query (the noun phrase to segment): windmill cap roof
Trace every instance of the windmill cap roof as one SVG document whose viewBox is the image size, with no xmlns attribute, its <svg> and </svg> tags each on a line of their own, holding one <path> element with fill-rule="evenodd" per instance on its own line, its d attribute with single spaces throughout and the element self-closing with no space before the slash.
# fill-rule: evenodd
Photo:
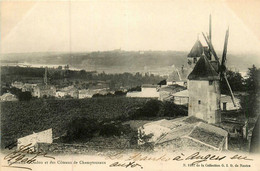
<svg viewBox="0 0 260 171">
<path fill-rule="evenodd" d="M 206 56 L 204 55 L 202 55 L 196 64 L 192 72 L 189 74 L 188 79 L 191 80 L 218 80 L 220 79 L 218 74 L 210 63 Z"/>
<path fill-rule="evenodd" d="M 197 40 L 193 46 L 189 54 L 188 53 L 188 57 L 200 57 L 202 55 L 203 51 L 203 46 L 201 42 L 199 41 L 201 40 Z"/>
</svg>

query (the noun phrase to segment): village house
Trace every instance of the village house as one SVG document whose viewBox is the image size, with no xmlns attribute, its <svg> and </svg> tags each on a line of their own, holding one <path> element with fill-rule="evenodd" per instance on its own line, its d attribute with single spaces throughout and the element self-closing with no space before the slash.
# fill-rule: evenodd
<svg viewBox="0 0 260 171">
<path fill-rule="evenodd" d="M 241 109 L 240 102 L 240 100 L 236 97 L 234 98 L 236 105 L 236 107 L 234 107 L 231 97 L 227 95 L 221 94 L 220 101 L 220 107 L 221 111 L 225 111 L 236 110 Z M 185 90 L 172 94 L 173 98 L 173 102 L 176 104 L 181 105 L 188 105 L 189 99 L 189 92 L 188 90 Z"/>
<path fill-rule="evenodd" d="M 35 87 L 38 85 L 36 84 L 25 83 L 22 88 L 22 91 L 25 92 L 26 91 L 33 92 L 34 87 Z"/>
<path fill-rule="evenodd" d="M 103 88 L 101 89 L 96 89 L 97 94 L 105 95 L 109 93 L 109 90 L 107 88 Z"/>
<path fill-rule="evenodd" d="M 89 93 L 89 90 L 85 89 L 81 90 L 79 90 L 79 99 L 87 98 L 91 98 L 93 95 Z"/>
<path fill-rule="evenodd" d="M 79 98 L 79 92 L 77 88 L 72 85 L 73 86 L 70 86 L 63 88 L 62 89 L 57 91 L 55 95 L 56 97 L 61 98 L 66 97 L 64 96 L 69 96 L 76 99 Z"/>
<path fill-rule="evenodd" d="M 67 92 L 66 91 L 58 90 L 57 89 L 57 93 L 56 91 L 55 97 L 60 98 L 62 98 L 66 96 L 67 94 Z"/>
<path fill-rule="evenodd" d="M 49 85 L 37 85 L 37 86 L 33 88 L 32 96 L 40 98 L 45 97 L 54 97 L 56 94 L 56 90 L 55 86 Z"/>
<path fill-rule="evenodd" d="M 141 91 L 144 97 L 159 97 L 158 86 L 158 85 L 147 84 L 143 84 L 141 87 Z"/>
<path fill-rule="evenodd" d="M 126 97 L 132 97 L 147 98 L 154 98 L 158 99 L 159 97 L 159 86 L 157 85 L 149 84 L 145 84 L 141 86 L 141 92 L 137 91 L 133 92 L 127 92 Z"/>
<path fill-rule="evenodd" d="M 16 96 L 8 92 L 8 93 L 3 94 L 0 98 L 1 101 L 17 101 L 18 100 Z"/>
<path fill-rule="evenodd" d="M 187 89 L 182 91 L 177 92 L 172 95 L 173 97 L 173 102 L 178 105 L 183 105 L 188 106 L 189 100 L 188 91 Z"/>
<path fill-rule="evenodd" d="M 67 92 L 67 95 L 71 96 L 73 98 L 77 99 L 79 94 L 78 89 L 72 85 L 73 86 L 69 86 L 62 89 L 63 91 Z"/>
<path fill-rule="evenodd" d="M 173 99 L 173 94 L 175 94 L 177 92 L 185 90 L 186 88 L 177 84 L 173 84 L 175 85 L 161 86 L 161 88 L 159 90 L 159 100 L 164 101 L 172 101 Z"/>
<path fill-rule="evenodd" d="M 232 100 L 231 96 L 225 95 L 221 95 L 221 105 L 220 103 L 221 107 L 220 105 L 222 111 L 236 110 L 241 109 L 240 101 L 239 99 L 235 97 L 234 99 L 236 106 L 234 106 Z"/>
<path fill-rule="evenodd" d="M 23 83 L 21 82 L 15 81 L 15 82 L 11 84 L 11 86 L 16 88 L 21 89 L 23 88 Z"/>
</svg>

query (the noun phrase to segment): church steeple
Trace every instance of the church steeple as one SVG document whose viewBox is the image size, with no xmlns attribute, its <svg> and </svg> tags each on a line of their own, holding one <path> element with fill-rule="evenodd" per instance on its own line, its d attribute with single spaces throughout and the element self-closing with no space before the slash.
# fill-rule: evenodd
<svg viewBox="0 0 260 171">
<path fill-rule="evenodd" d="M 47 79 L 48 81 L 47 74 L 47 67 L 45 67 L 44 82 L 44 84 L 47 85 Z"/>
<path fill-rule="evenodd" d="M 198 38 L 192 48 L 189 54 L 188 55 L 189 58 L 196 58 L 201 56 L 203 52 L 203 47 L 199 39 L 200 38 Z"/>
</svg>

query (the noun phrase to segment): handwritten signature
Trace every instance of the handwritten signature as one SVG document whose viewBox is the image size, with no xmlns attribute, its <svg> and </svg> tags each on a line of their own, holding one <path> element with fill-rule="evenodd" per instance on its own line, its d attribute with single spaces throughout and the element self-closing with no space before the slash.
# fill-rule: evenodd
<svg viewBox="0 0 260 171">
<path fill-rule="evenodd" d="M 32 170 L 30 167 L 23 167 L 15 165 L 15 164 L 20 163 L 27 164 L 31 164 L 36 161 L 36 160 L 38 156 L 42 156 L 46 158 L 55 159 L 54 157 L 47 155 L 47 153 L 46 152 L 36 151 L 34 147 L 31 142 L 30 144 L 24 145 L 22 145 L 17 149 L 7 154 L 4 158 L 8 163 L 8 165 L 1 167 L 8 167 L 25 169 Z"/>
<path fill-rule="evenodd" d="M 139 167 L 142 169 L 144 168 L 139 164 L 135 162 L 131 162 L 123 163 L 115 162 L 111 164 L 110 163 L 109 167 L 119 167 L 130 168 L 134 168 L 138 166 Z"/>
<path fill-rule="evenodd" d="M 221 161 L 228 158 L 231 160 L 247 160 L 251 161 L 254 159 L 251 159 L 246 156 L 241 156 L 237 154 L 231 157 L 228 157 L 224 155 L 220 156 L 219 155 L 209 154 L 203 155 L 198 152 L 193 153 L 190 155 L 186 155 L 182 153 L 179 155 L 173 156 L 173 157 L 166 154 L 164 154 L 158 157 L 146 155 L 143 155 L 141 152 L 135 153 L 131 155 L 126 158 L 124 158 L 123 153 L 122 151 L 119 152 L 112 155 L 107 156 L 108 158 L 106 159 L 117 160 L 121 160 L 130 161 L 129 165 L 125 163 L 121 164 L 118 162 L 113 163 L 110 167 L 124 167 L 128 166 L 127 167 L 131 166 L 132 163 L 130 162 L 134 162 L 133 164 L 137 164 L 135 162 L 140 161 L 161 161 L 165 162 L 170 161 L 178 161 L 176 162 L 185 161 L 189 161 L 193 162 L 191 164 L 193 165 L 204 162 L 209 161 Z"/>
<path fill-rule="evenodd" d="M 144 169 L 142 165 L 137 162 L 140 161 L 164 161 L 162 162 L 174 161 L 178 162 L 183 161 L 191 161 L 192 166 L 193 165 L 208 161 L 221 161 L 225 159 L 236 160 L 240 160 L 238 161 L 244 160 L 251 161 L 254 159 L 251 159 L 246 156 L 242 156 L 237 154 L 231 157 L 228 157 L 224 155 L 218 155 L 207 153 L 209 154 L 204 155 L 199 152 L 196 152 L 188 155 L 183 153 L 178 154 L 180 155 L 175 155 L 173 156 L 168 154 L 164 154 L 160 156 L 155 156 L 144 154 L 140 152 L 138 152 L 124 156 L 124 151 L 120 151 L 113 154 L 108 155 L 106 159 L 115 160 L 123 160 L 123 162 L 120 162 L 116 161 L 109 165 L 109 167 L 116 167 L 133 168 L 138 167 L 142 169 Z M 26 145 L 22 145 L 17 149 L 11 152 L 4 157 L 4 158 L 8 163 L 8 165 L 2 167 L 8 167 L 25 169 L 32 170 L 30 167 L 22 167 L 15 164 L 21 163 L 24 164 L 32 164 L 37 161 L 36 160 L 38 156 L 43 156 L 43 157 L 55 160 L 55 158 L 51 156 L 47 155 L 47 153 L 45 152 L 35 150 L 34 145 L 33 147 L 31 143 Z M 6 148 L 11 149 L 15 145 L 14 144 L 12 144 Z"/>
</svg>

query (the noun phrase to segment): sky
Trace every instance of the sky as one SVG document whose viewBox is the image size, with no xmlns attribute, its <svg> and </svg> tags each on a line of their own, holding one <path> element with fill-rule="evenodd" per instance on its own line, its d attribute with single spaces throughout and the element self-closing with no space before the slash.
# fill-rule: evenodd
<svg viewBox="0 0 260 171">
<path fill-rule="evenodd" d="M 256 0 L 228 0 L 224 1 L 206 0 L 188 0 L 184 1 L 170 0 L 172 1 L 165 0 L 161 1 L 153 0 L 114 1 L 111 0 L 107 1 L 19 1 L 1 1 L 1 53 L 49 52 L 73 52 L 96 51 L 103 51 L 117 49 L 138 51 L 139 50 L 162 50 L 189 51 L 198 37 L 205 45 L 201 32 L 208 32 L 208 27 L 209 13 L 212 17 L 212 39 L 214 47 L 218 51 L 222 51 L 224 42 L 225 32 L 229 26 L 230 31 L 228 49 L 229 52 L 243 53 L 251 52 L 256 53 L 260 53 L 260 11 L 260 2 Z"/>
</svg>

